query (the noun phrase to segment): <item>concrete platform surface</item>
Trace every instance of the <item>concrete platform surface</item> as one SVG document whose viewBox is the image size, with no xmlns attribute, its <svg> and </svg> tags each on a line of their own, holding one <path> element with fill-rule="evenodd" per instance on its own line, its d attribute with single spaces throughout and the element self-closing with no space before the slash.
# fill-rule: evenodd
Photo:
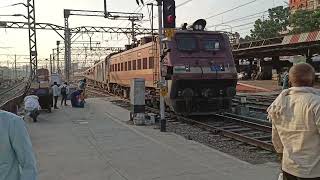
<svg viewBox="0 0 320 180">
<path fill-rule="evenodd" d="M 76 109 L 69 107 L 59 109 L 50 114 L 44 113 L 39 116 L 39 123 L 28 125 L 33 144 L 37 157 L 39 169 L 39 175 L 41 180 L 272 180 L 277 179 L 278 169 L 277 165 L 273 164 L 259 165 L 252 165 L 217 151 L 193 141 L 187 140 L 177 135 L 170 133 L 162 133 L 150 127 L 138 127 L 129 125 L 125 122 L 129 117 L 129 112 L 109 102 L 108 98 L 87 99 L 86 109 Z"/>
</svg>

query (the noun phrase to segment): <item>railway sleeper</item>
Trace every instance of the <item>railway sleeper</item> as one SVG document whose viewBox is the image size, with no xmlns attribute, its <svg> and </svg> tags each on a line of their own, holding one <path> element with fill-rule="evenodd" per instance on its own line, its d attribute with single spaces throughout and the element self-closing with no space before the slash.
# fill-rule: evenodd
<svg viewBox="0 0 320 180">
<path fill-rule="evenodd" d="M 249 128 L 248 128 L 242 128 L 238 129 L 232 130 L 232 132 L 238 133 L 249 132 L 253 130 Z"/>
<path fill-rule="evenodd" d="M 222 127 L 222 129 L 227 130 L 231 130 L 231 131 L 242 128 L 242 127 L 238 125 L 235 125 L 231 126 L 226 126 Z"/>
<path fill-rule="evenodd" d="M 252 137 L 252 138 L 260 140 L 266 140 L 264 139 L 270 140 L 272 137 L 269 135 L 264 136 Z"/>
</svg>

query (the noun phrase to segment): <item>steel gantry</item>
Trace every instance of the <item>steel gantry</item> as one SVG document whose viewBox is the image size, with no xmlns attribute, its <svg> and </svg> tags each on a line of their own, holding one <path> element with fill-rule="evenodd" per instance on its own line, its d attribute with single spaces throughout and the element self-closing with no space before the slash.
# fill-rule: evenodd
<svg viewBox="0 0 320 180">
<path fill-rule="evenodd" d="M 38 64 L 37 57 L 37 46 L 36 26 L 35 11 L 35 7 L 34 0 L 27 0 L 28 17 L 28 21 L 29 39 L 29 45 L 30 63 L 30 76 L 31 80 L 34 80 L 36 77 L 36 73 Z"/>
<path fill-rule="evenodd" d="M 153 30 L 151 29 L 135 27 L 135 21 L 139 21 L 143 19 L 143 13 L 112 12 L 107 11 L 106 0 L 104 0 L 104 11 L 79 10 L 65 9 L 64 12 L 64 26 L 65 27 L 49 23 L 36 23 L 35 12 L 35 7 L 34 0 L 27 0 L 27 4 L 23 4 L 28 10 L 28 22 L 0 21 L 0 28 L 29 29 L 29 39 L 30 61 L 30 67 L 31 71 L 30 76 L 33 80 L 36 76 L 36 72 L 38 63 L 37 58 L 37 42 L 36 29 L 47 30 L 52 30 L 56 32 L 64 41 L 65 49 L 65 74 L 67 82 L 70 78 L 71 58 L 71 49 L 72 39 L 76 34 L 81 33 L 98 33 L 96 32 L 105 33 L 130 34 L 133 36 L 148 34 L 152 34 Z M 133 24 L 131 28 L 111 27 L 98 27 L 84 26 L 73 28 L 69 28 L 69 18 L 71 15 L 80 16 L 91 16 L 102 17 L 107 18 L 113 20 L 129 20 Z M 133 41 L 136 37 L 132 37 Z M 63 34 L 60 32 L 63 31 Z"/>
<path fill-rule="evenodd" d="M 129 33 L 133 35 L 134 36 L 138 34 L 133 31 L 135 31 L 134 24 L 135 21 L 138 21 L 143 19 L 143 14 L 141 13 L 137 13 L 115 12 L 111 12 L 107 11 L 106 2 L 105 0 L 104 2 L 104 11 L 82 10 L 68 9 L 64 9 L 64 20 L 65 30 L 64 34 L 65 36 L 64 40 L 65 44 L 65 76 L 67 81 L 71 80 L 70 79 L 71 61 L 71 45 L 72 33 L 81 33 L 96 32 L 121 33 L 127 34 Z M 78 28 L 70 29 L 69 24 L 69 17 L 71 16 L 81 16 L 98 17 L 102 17 L 114 20 L 128 20 L 132 22 L 133 23 L 133 27 L 131 29 L 127 28 L 97 27 L 87 27 L 83 26 Z M 132 37 L 133 39 L 136 37 Z"/>
<path fill-rule="evenodd" d="M 35 29 L 40 30 L 52 30 L 56 32 L 64 41 L 65 45 L 67 44 L 67 48 L 71 49 L 71 43 L 72 44 L 71 40 L 79 33 L 104 33 L 125 34 L 132 34 L 132 29 L 130 28 L 112 27 L 104 27 L 84 26 L 72 28 L 69 28 L 69 25 L 66 20 L 65 24 L 66 28 L 62 26 L 57 25 L 50 23 L 35 23 Z M 27 22 L 1 21 L 0 21 L 0 28 L 15 29 L 28 29 L 29 27 L 29 23 Z M 135 35 L 142 35 L 151 34 L 153 33 L 152 29 L 144 28 L 135 28 Z M 71 67 L 71 59 L 68 60 L 66 57 L 71 57 L 70 54 L 71 54 L 71 50 L 70 51 L 66 48 L 64 48 L 65 52 L 65 62 L 65 67 Z M 63 37 L 62 31 L 66 33 L 64 35 Z M 66 75 L 69 73 L 65 70 Z M 66 51 L 67 52 L 67 56 L 66 55 Z M 70 79 L 70 74 L 69 77 Z"/>
</svg>

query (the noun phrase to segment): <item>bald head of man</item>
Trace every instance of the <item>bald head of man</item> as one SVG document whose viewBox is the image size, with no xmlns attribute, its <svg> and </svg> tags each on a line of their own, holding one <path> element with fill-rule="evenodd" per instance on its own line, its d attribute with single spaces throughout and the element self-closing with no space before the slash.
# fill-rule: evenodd
<svg viewBox="0 0 320 180">
<path fill-rule="evenodd" d="M 289 81 L 292 87 L 311 87 L 314 85 L 315 77 L 315 71 L 313 67 L 309 64 L 305 63 L 302 63 L 300 64 L 295 65 L 290 69 L 289 74 Z"/>
</svg>

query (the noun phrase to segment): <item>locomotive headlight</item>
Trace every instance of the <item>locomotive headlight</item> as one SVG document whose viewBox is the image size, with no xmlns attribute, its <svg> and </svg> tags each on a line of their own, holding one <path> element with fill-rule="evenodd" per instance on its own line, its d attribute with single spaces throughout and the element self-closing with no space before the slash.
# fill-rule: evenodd
<svg viewBox="0 0 320 180">
<path fill-rule="evenodd" d="M 191 65 L 186 65 L 185 68 L 186 72 L 190 72 L 191 71 L 190 66 Z"/>
<path fill-rule="evenodd" d="M 182 91 L 180 89 L 177 93 L 178 97 L 181 97 L 182 95 Z"/>
<path fill-rule="evenodd" d="M 220 65 L 220 70 L 223 71 L 225 71 L 225 68 L 223 64 Z"/>
</svg>

